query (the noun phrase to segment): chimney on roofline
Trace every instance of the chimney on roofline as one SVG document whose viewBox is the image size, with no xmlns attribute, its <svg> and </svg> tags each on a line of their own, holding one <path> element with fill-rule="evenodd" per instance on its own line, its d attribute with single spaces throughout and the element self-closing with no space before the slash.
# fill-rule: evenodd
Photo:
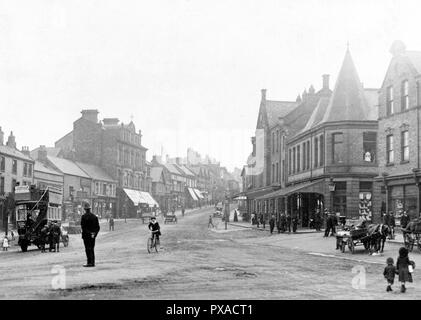
<svg viewBox="0 0 421 320">
<path fill-rule="evenodd" d="M 98 110 L 94 109 L 86 109 L 81 111 L 82 114 L 82 118 L 92 122 L 94 123 L 98 123 Z"/>
<path fill-rule="evenodd" d="M 22 146 L 22 148 L 21 152 L 25 155 L 29 157 L 30 157 L 30 154 L 29 147 L 25 146 Z"/>
<path fill-rule="evenodd" d="M 46 162 L 47 158 L 47 150 L 45 145 L 41 145 L 38 150 L 37 159 L 38 160 L 42 162 Z"/>
<path fill-rule="evenodd" d="M 16 144 L 15 135 L 14 137 L 12 130 L 9 136 L 6 145 L 9 147 L 16 149 Z"/>
<path fill-rule="evenodd" d="M 266 101 L 266 94 L 267 90 L 265 89 L 261 89 L 261 99 L 262 101 Z"/>
<path fill-rule="evenodd" d="M 323 80 L 323 88 L 324 90 L 328 90 L 329 88 L 329 76 L 330 78 L 329 74 L 325 74 L 322 76 Z"/>
</svg>

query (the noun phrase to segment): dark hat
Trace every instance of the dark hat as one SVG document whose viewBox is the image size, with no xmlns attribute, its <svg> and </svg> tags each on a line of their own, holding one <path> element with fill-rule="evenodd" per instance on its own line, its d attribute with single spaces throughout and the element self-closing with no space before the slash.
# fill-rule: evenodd
<svg viewBox="0 0 421 320">
<path fill-rule="evenodd" d="M 86 209 L 84 210 L 91 209 L 91 207 L 89 203 L 90 202 L 86 202 L 83 204 L 83 208 Z"/>
<path fill-rule="evenodd" d="M 152 216 L 151 219 L 152 220 L 156 220 L 156 217 Z"/>
<path fill-rule="evenodd" d="M 406 247 L 401 247 L 399 250 L 399 255 L 400 257 L 404 257 L 408 256 L 408 249 L 404 248 Z"/>
</svg>

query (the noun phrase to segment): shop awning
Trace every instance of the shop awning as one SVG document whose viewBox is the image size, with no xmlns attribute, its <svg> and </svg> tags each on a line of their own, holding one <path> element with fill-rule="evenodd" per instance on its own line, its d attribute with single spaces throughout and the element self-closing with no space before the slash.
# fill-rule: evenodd
<svg viewBox="0 0 421 320">
<path fill-rule="evenodd" d="M 316 181 L 301 183 L 278 190 L 256 198 L 256 200 L 261 200 L 283 196 L 287 196 L 291 194 L 299 192 L 300 193 L 319 193 L 324 194 L 325 182 L 324 180 L 318 180 Z"/>
<path fill-rule="evenodd" d="M 198 199 L 201 200 L 199 199 L 204 199 L 204 197 L 201 192 L 197 189 L 193 188 L 193 189 L 196 194 Z"/>
<path fill-rule="evenodd" d="M 252 190 L 244 192 L 245 196 L 246 194 L 247 199 L 251 200 L 256 199 L 259 197 L 261 197 L 270 193 L 273 192 L 273 188 L 264 188 L 262 189 Z"/>
<path fill-rule="evenodd" d="M 187 188 L 189 193 L 191 197 L 194 201 L 198 201 L 198 199 L 195 193 L 192 188 Z"/>
<path fill-rule="evenodd" d="M 151 195 L 147 192 L 145 192 L 137 190 L 127 189 L 123 189 L 124 191 L 135 206 L 139 204 L 148 204 L 150 208 L 151 207 L 155 207 L 153 206 L 159 207 L 159 205 Z"/>
</svg>

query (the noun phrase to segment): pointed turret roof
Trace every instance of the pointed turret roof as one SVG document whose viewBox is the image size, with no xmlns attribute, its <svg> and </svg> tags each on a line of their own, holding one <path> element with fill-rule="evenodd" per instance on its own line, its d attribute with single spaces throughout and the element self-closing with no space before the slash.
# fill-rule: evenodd
<svg viewBox="0 0 421 320">
<path fill-rule="evenodd" d="M 321 122 L 326 122 L 350 120 L 369 120 L 370 108 L 366 99 L 363 87 L 351 56 L 349 49 L 346 52 L 345 57 L 336 82 L 335 88 L 323 118 Z"/>
</svg>

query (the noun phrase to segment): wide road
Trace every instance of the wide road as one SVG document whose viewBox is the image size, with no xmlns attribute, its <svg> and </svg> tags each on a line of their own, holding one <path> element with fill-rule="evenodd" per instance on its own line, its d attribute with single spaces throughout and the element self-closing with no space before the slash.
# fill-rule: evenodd
<svg viewBox="0 0 421 320">
<path fill-rule="evenodd" d="M 164 224 L 161 220 L 163 249 L 157 254 L 148 254 L 146 249 L 147 227 L 137 220 L 117 221 L 113 232 L 108 232 L 105 222 L 97 239 L 95 268 L 84 268 L 85 256 L 81 235 L 71 235 L 69 247 L 61 249 L 60 253 L 41 253 L 38 249 L 22 253 L 16 246 L 7 252 L 0 252 L 0 299 L 7 299 L 403 299 L 415 299 L 421 296 L 420 279 L 421 271 L 415 270 L 414 283 L 408 286 L 407 294 L 400 294 L 396 283 L 393 293 L 385 293 L 386 284 L 382 274 L 386 257 L 373 257 L 363 254 L 337 253 L 334 249 L 334 238 L 322 239 L 320 234 L 274 235 L 270 236 L 268 232 L 231 227 L 225 232 L 223 223 L 219 222 L 216 230 L 207 229 L 208 216 L 213 210 L 207 208 L 188 213 L 175 224 Z M 392 256 L 395 260 L 398 247 L 393 247 Z M 412 254 L 420 256 L 419 252 Z"/>
</svg>

